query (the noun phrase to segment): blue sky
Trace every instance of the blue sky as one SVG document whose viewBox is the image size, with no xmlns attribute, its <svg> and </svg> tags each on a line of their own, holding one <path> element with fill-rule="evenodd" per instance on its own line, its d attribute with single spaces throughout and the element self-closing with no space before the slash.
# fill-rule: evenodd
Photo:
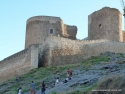
<svg viewBox="0 0 125 94">
<path fill-rule="evenodd" d="M 26 22 L 27 19 L 33 16 L 44 15 L 50 16 L 54 16 L 61 17 L 65 24 L 72 25 L 76 25 L 78 29 L 77 33 L 77 37 L 78 39 L 82 39 L 88 36 L 88 15 L 106 6 L 108 7 L 120 9 L 121 13 L 123 12 L 122 9 L 121 5 L 120 0 L 0 0 L 0 23 L 0 52 L 1 52 L 0 56 L 0 60 L 2 60 L 7 57 L 24 49 L 25 41 Z"/>
</svg>

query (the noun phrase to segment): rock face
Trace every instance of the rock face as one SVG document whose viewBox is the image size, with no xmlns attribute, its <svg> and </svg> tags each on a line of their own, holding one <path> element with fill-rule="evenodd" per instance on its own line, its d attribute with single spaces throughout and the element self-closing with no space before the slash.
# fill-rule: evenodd
<svg viewBox="0 0 125 94">
<path fill-rule="evenodd" d="M 125 58 L 125 54 L 123 54 L 119 53 L 115 54 L 111 52 L 106 52 L 101 54 L 101 56 L 107 57 L 110 58 L 109 62 L 102 62 L 101 60 L 101 63 L 97 65 L 92 66 L 85 69 L 85 68 L 81 66 L 81 65 L 73 69 L 72 70 L 73 75 L 72 79 L 67 82 L 68 83 L 63 83 L 64 79 L 62 75 L 66 75 L 66 73 L 64 72 L 60 72 L 57 74 L 52 74 L 50 75 L 45 79 L 44 80 L 47 86 L 46 91 L 47 94 L 52 94 L 54 91 L 59 93 L 62 92 L 63 94 L 67 94 L 65 93 L 70 92 L 75 90 L 79 90 L 82 88 L 80 87 L 85 88 L 90 87 L 95 84 L 101 80 L 111 76 L 114 75 L 118 76 L 122 74 L 125 75 L 125 64 L 124 60 Z M 4 94 L 10 94 L 8 90 L 7 92 L 5 91 L 9 89 L 8 88 L 13 86 L 14 85 L 15 87 L 15 83 L 18 84 L 19 80 L 23 79 L 16 80 L 18 79 L 15 79 L 15 81 L 9 83 L 4 83 L 0 85 L 0 94 L 3 94 L 2 92 L 4 92 Z M 55 77 L 57 77 L 57 75 L 60 79 L 60 84 L 57 86 L 55 86 Z M 37 86 L 37 90 L 35 94 L 40 94 L 40 90 L 41 86 Z M 21 86 L 23 86 L 23 85 L 28 87 L 29 85 L 25 84 L 26 80 L 23 80 L 24 82 L 23 84 L 21 81 Z M 117 57 L 117 60 L 113 59 L 111 59 L 115 57 Z M 29 94 L 29 92 L 25 92 L 24 94 Z M 36 82 L 35 80 L 37 79 L 34 79 L 35 83 Z M 30 78 L 26 79 L 29 80 L 29 79 Z"/>
<path fill-rule="evenodd" d="M 88 16 L 88 38 L 89 40 L 102 39 L 106 39 L 115 41 L 119 41 L 122 42 L 123 40 L 122 22 L 122 15 L 119 10 L 118 10 L 114 8 L 104 7 L 105 8 L 100 9 L 102 10 L 96 11 L 95 12 Z"/>
<path fill-rule="evenodd" d="M 47 84 L 48 87 L 46 93 L 48 94 L 52 94 L 55 90 L 55 92 L 60 93 L 60 92 L 66 94 L 64 93 L 70 92 L 75 90 L 79 90 L 81 89 L 80 87 L 84 86 L 83 88 L 89 87 L 93 85 L 101 80 L 106 78 L 109 77 L 116 75 L 118 76 L 123 75 L 125 75 L 125 68 L 124 70 L 125 65 L 124 60 L 124 56 L 122 55 L 125 55 L 125 54 L 119 54 L 121 53 L 115 54 L 111 52 L 106 52 L 101 54 L 103 56 L 108 57 L 110 58 L 109 62 L 105 62 L 104 64 L 104 62 L 101 64 L 93 66 L 87 69 L 83 69 L 80 67 L 74 70 L 73 71 L 73 78 L 66 83 L 63 83 L 63 80 L 65 79 L 61 79 L 61 81 L 59 85 L 57 86 L 53 86 L 55 85 L 50 83 L 54 82 L 54 80 L 50 78 L 51 82 Z M 39 89 L 36 93 L 36 94 L 40 94 L 40 93 Z M 117 57 L 117 60 L 113 59 L 111 59 L 115 57 Z M 121 62 L 123 63 L 118 63 Z M 27 94 L 29 93 L 24 93 Z"/>
</svg>

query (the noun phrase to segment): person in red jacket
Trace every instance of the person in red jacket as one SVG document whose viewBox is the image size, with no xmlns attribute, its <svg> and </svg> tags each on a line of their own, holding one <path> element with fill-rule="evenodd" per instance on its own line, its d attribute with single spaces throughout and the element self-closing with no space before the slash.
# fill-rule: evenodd
<svg viewBox="0 0 125 94">
<path fill-rule="evenodd" d="M 68 68 L 67 72 L 67 76 L 69 79 L 70 75 L 70 71 L 71 72 Z"/>
</svg>

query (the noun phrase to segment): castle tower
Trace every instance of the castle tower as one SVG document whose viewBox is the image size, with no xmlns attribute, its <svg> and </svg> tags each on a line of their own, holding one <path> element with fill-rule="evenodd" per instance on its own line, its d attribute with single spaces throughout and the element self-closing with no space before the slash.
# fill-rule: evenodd
<svg viewBox="0 0 125 94">
<path fill-rule="evenodd" d="M 51 35 L 57 36 L 64 37 L 72 39 L 76 39 L 77 29 L 77 27 L 75 26 L 70 26 L 62 23 L 64 22 L 58 17 L 44 16 L 35 16 L 33 17 L 32 17 L 27 20 L 26 27 L 26 34 L 25 47 L 26 49 L 29 45 L 36 44 L 40 44 L 44 42 L 46 37 L 50 36 Z"/>
<path fill-rule="evenodd" d="M 122 24 L 122 15 L 119 10 L 114 8 L 105 7 L 100 10 L 95 12 L 88 16 L 88 39 L 91 40 L 102 39 L 106 39 L 114 41 L 118 41 L 122 42 L 123 40 Z"/>
</svg>

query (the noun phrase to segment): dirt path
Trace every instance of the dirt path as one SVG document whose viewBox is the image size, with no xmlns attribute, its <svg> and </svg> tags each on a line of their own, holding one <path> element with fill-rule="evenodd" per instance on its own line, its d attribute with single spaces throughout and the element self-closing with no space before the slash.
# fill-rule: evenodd
<svg viewBox="0 0 125 94">
<path fill-rule="evenodd" d="M 60 84 L 59 85 L 52 88 L 47 88 L 46 90 L 46 94 L 52 94 L 52 92 L 64 92 L 62 93 L 69 92 L 75 90 L 79 90 L 80 88 L 80 86 L 85 85 L 89 87 L 90 86 L 91 86 L 99 81 L 104 78 L 108 77 L 112 75 L 121 75 L 122 73 L 125 74 L 125 66 L 124 62 L 123 64 L 118 64 L 114 62 L 113 63 L 103 64 L 97 65 L 90 68 L 86 70 L 82 70 L 78 69 L 73 71 L 73 78 L 69 81 L 66 83 L 60 82 Z M 41 94 L 39 89 L 36 93 L 37 94 Z M 25 94 L 29 94 L 28 91 L 27 93 L 23 93 Z"/>
</svg>

